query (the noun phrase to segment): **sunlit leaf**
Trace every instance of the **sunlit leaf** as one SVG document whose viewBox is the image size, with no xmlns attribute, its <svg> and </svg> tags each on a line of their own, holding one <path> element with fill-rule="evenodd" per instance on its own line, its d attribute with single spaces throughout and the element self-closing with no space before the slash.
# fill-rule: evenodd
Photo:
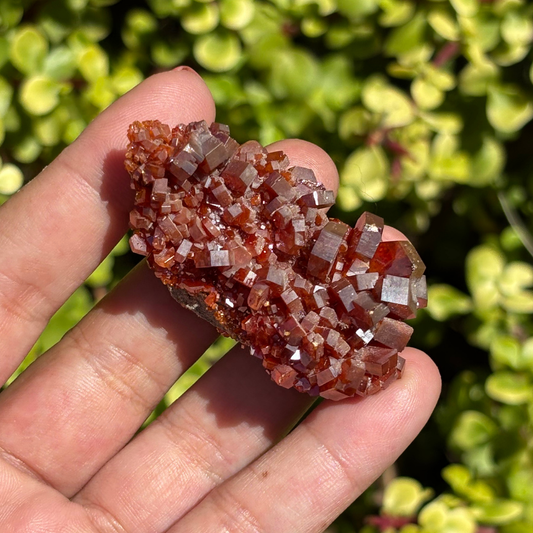
<svg viewBox="0 0 533 533">
<path fill-rule="evenodd" d="M 526 375 L 508 371 L 498 371 L 488 377 L 486 383 L 486 393 L 493 399 L 509 405 L 520 405 L 530 400 L 532 396 L 532 385 L 529 379 Z"/>
<path fill-rule="evenodd" d="M 398 28 L 394 29 L 388 38 L 385 44 L 385 52 L 391 56 L 397 56 L 411 51 L 420 46 L 423 41 L 427 23 L 423 13 L 419 13 L 413 17 L 413 19 L 406 24 Z"/>
<path fill-rule="evenodd" d="M 188 33 L 195 34 L 204 34 L 210 32 L 216 28 L 219 22 L 220 14 L 218 4 L 214 2 L 212 3 L 195 3 L 182 14 L 180 21 L 182 26 Z"/>
<path fill-rule="evenodd" d="M 411 517 L 415 515 L 421 505 L 432 496 L 432 491 L 429 489 L 424 489 L 422 485 L 417 481 L 411 478 L 403 477 L 397 477 L 386 486 L 383 496 L 382 512 L 390 516 L 400 516 Z"/>
<path fill-rule="evenodd" d="M 46 114 L 54 109 L 59 104 L 59 97 L 61 90 L 61 85 L 55 80 L 46 76 L 37 75 L 26 80 L 22 84 L 19 96 L 20 102 L 28 113 L 39 116 Z"/>
<path fill-rule="evenodd" d="M 479 8 L 479 4 L 478 0 L 450 0 L 450 2 L 458 14 L 467 17 L 471 17 L 476 14 Z"/>
<path fill-rule="evenodd" d="M 415 101 L 420 108 L 424 110 L 431 110 L 441 105 L 444 100 L 445 95 L 443 91 L 438 88 L 433 84 L 424 79 L 425 78 L 417 77 L 411 85 L 411 93 Z"/>
<path fill-rule="evenodd" d="M 368 109 L 376 113 L 380 116 L 380 121 L 383 127 L 395 127 L 404 126 L 412 122 L 415 116 L 413 104 L 403 92 L 389 84 L 381 76 L 375 76 L 366 80 L 363 86 L 361 97 L 364 104 Z"/>
<path fill-rule="evenodd" d="M 514 337 L 507 335 L 499 335 L 492 341 L 490 349 L 492 357 L 496 362 L 516 369 L 520 364 L 521 348 L 519 341 Z"/>
<path fill-rule="evenodd" d="M 455 20 L 446 10 L 434 9 L 428 13 L 428 21 L 431 26 L 440 36 L 449 41 L 455 41 L 459 39 L 459 28 Z"/>
<path fill-rule="evenodd" d="M 363 199 L 367 201 L 379 201 L 385 196 L 388 189 L 389 171 L 389 165 L 388 160 L 382 148 L 377 146 L 359 148 L 349 156 L 341 173 L 341 182 L 345 185 L 349 185 L 353 186 L 358 195 Z"/>
<path fill-rule="evenodd" d="M 236 66 L 241 58 L 242 51 L 240 42 L 237 36 L 232 33 L 211 33 L 200 37 L 195 42 L 193 50 L 195 58 L 202 66 L 211 71 L 216 72 L 224 72 L 229 70 Z"/>
<path fill-rule="evenodd" d="M 517 131 L 533 118 L 533 100 L 525 95 L 518 86 L 506 85 L 504 86 L 491 86 L 488 93 L 487 106 L 487 117 L 492 126 L 498 130 L 507 133 L 511 133 Z"/>
<path fill-rule="evenodd" d="M 250 0 L 223 0 L 220 4 L 220 15 L 221 23 L 227 28 L 233 30 L 239 30 L 247 26 L 253 18 L 255 11 L 254 1 Z"/>
<path fill-rule="evenodd" d="M 503 19 L 501 25 L 501 34 L 505 41 L 511 45 L 526 45 L 532 42 L 533 28 L 533 23 L 531 19 L 516 11 L 510 11 Z"/>
<path fill-rule="evenodd" d="M 5 163 L 0 169 L 0 194 L 9 195 L 13 194 L 22 187 L 24 181 L 24 177 L 21 170 L 16 165 L 9 163 Z"/>
<path fill-rule="evenodd" d="M 472 309 L 472 303 L 469 297 L 450 285 L 442 284 L 434 284 L 429 287 L 428 292 L 428 311 L 433 318 L 440 321 L 444 321 L 455 315 L 469 313 Z"/>
<path fill-rule="evenodd" d="M 48 52 L 48 43 L 46 37 L 36 28 L 32 26 L 26 26 L 18 29 L 12 39 L 10 49 L 10 59 L 14 66 L 20 71 L 28 75 L 36 74 L 42 69 L 45 58 Z"/>
</svg>

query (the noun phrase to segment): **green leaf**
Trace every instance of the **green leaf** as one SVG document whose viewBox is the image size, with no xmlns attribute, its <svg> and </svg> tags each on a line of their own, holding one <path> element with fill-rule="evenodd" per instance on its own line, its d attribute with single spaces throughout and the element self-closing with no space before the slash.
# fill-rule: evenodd
<svg viewBox="0 0 533 533">
<path fill-rule="evenodd" d="M 65 108 L 59 107 L 50 114 L 46 116 L 35 119 L 34 124 L 34 132 L 39 142 L 43 146 L 56 146 L 61 140 L 64 128 L 69 119 L 68 112 Z"/>
<path fill-rule="evenodd" d="M 31 163 L 38 158 L 42 151 L 42 146 L 33 135 L 26 135 L 21 139 L 13 149 L 13 155 L 16 160 L 21 163 Z"/>
<path fill-rule="evenodd" d="M 293 48 L 279 51 L 275 62 L 272 66 L 270 81 L 271 91 L 280 98 L 292 97 L 299 100 L 305 98 L 307 99 L 312 91 L 320 81 L 320 71 L 318 63 L 316 59 L 311 53 L 306 50 Z"/>
<path fill-rule="evenodd" d="M 432 489 L 424 489 L 420 483 L 414 479 L 405 477 L 399 477 L 392 480 L 386 487 L 383 496 L 383 502 L 381 512 L 389 516 L 399 516 L 410 517 L 415 516 L 420 506 L 432 496 Z"/>
<path fill-rule="evenodd" d="M 358 98 L 361 92 L 362 86 L 361 82 L 353 76 L 353 63 L 343 55 L 335 54 L 324 60 L 320 66 L 320 70 L 318 83 L 324 99 L 328 107 L 336 111 L 340 111 L 345 109 Z"/>
<path fill-rule="evenodd" d="M 59 97 L 61 90 L 61 85 L 57 81 L 45 76 L 38 75 L 27 79 L 22 84 L 19 96 L 19 101 L 28 113 L 38 116 L 47 114 L 55 108 L 59 103 Z"/>
<path fill-rule="evenodd" d="M 253 19 L 255 11 L 255 6 L 253 0 L 222 0 L 220 7 L 220 17 L 222 25 L 231 30 L 240 30 L 248 25 Z"/>
<path fill-rule="evenodd" d="M 195 3 L 182 14 L 180 21 L 182 26 L 185 30 L 187 32 L 194 35 L 205 34 L 211 32 L 218 26 L 220 15 L 218 5 L 214 3 Z"/>
<path fill-rule="evenodd" d="M 460 508 L 450 509 L 444 501 L 436 500 L 426 505 L 420 512 L 418 518 L 418 522 L 422 527 L 422 531 L 426 533 L 474 533 L 477 526 L 474 518 L 469 510 L 465 508 Z"/>
<path fill-rule="evenodd" d="M 519 313 L 528 314 L 533 313 L 533 291 L 522 290 L 515 293 L 511 296 L 505 297 L 502 302 L 502 306 L 508 311 L 515 313 Z"/>
<path fill-rule="evenodd" d="M 531 399 L 532 393 L 531 382 L 525 375 L 507 371 L 498 371 L 488 377 L 485 387 L 488 396 L 497 401 L 511 405 L 519 405 L 525 403 Z"/>
<path fill-rule="evenodd" d="M 532 39 L 533 29 L 533 24 L 532 20 L 523 14 L 516 11 L 511 11 L 505 15 L 501 23 L 501 34 L 504 40 L 511 45 L 516 45 L 521 46 L 530 44 Z"/>
<path fill-rule="evenodd" d="M 87 99 L 97 108 L 101 111 L 108 107 L 112 103 L 114 102 L 117 96 L 111 80 L 106 77 L 100 77 L 88 87 L 86 94 Z"/>
<path fill-rule="evenodd" d="M 143 75 L 141 71 L 132 66 L 124 66 L 115 70 L 111 78 L 112 87 L 118 95 L 123 95 L 143 81 Z"/>
<path fill-rule="evenodd" d="M 471 159 L 467 152 L 457 151 L 458 141 L 456 135 L 440 134 L 435 136 L 432 146 L 431 160 L 429 165 L 428 172 L 432 179 L 441 180 L 448 180 L 460 183 L 468 183 L 471 175 Z"/>
<path fill-rule="evenodd" d="M 455 446 L 462 450 L 471 450 L 491 440 L 498 432 L 498 428 L 494 421 L 484 414 L 478 411 L 469 410 L 461 413 L 458 418 L 450 434 L 450 442 Z"/>
<path fill-rule="evenodd" d="M 484 136 L 482 146 L 475 155 L 472 160 L 471 177 L 468 183 L 473 186 L 487 186 L 494 182 L 501 174 L 505 165 L 506 153 L 504 148 L 501 143 L 492 137 Z"/>
<path fill-rule="evenodd" d="M 113 271 L 114 259 L 112 253 L 106 257 L 87 279 L 85 283 L 91 287 L 101 287 L 106 286 L 110 284 L 113 278 Z"/>
<path fill-rule="evenodd" d="M 424 69 L 424 74 L 428 82 L 432 84 L 437 88 L 443 91 L 449 91 L 456 87 L 456 80 L 454 75 L 448 71 L 441 68 L 436 68 L 431 65 L 427 65 Z"/>
<path fill-rule="evenodd" d="M 96 44 L 86 48 L 83 53 L 80 54 L 78 61 L 79 63 L 78 68 L 83 77 L 89 82 L 96 82 L 97 78 L 108 76 L 109 72 L 109 62 L 107 54 L 103 50 L 103 49 Z"/>
<path fill-rule="evenodd" d="M 383 199 L 387 192 L 389 183 L 389 162 L 383 150 L 380 146 L 370 146 L 361 148 L 352 153 L 347 159 L 344 167 L 341 173 L 341 183 L 346 186 L 351 185 L 362 200 L 374 202 Z"/>
<path fill-rule="evenodd" d="M 432 9 L 428 15 L 428 22 L 437 34 L 438 34 L 447 41 L 458 41 L 460 34 L 458 25 L 454 19 L 447 11 L 439 9 Z"/>
<path fill-rule="evenodd" d="M 338 10 L 341 14 L 349 18 L 355 18 L 367 16 L 374 13 L 378 10 L 378 4 L 377 0 L 358 0 L 354 2 L 353 0 L 337 0 L 337 4 Z"/>
<path fill-rule="evenodd" d="M 445 96 L 444 92 L 422 77 L 418 77 L 411 83 L 411 93 L 419 108 L 425 110 L 431 110 L 441 105 L 444 100 Z"/>
<path fill-rule="evenodd" d="M 487 245 L 481 245 L 471 250 L 467 256 L 466 269 L 466 277 L 468 286 L 473 296 L 476 306 L 482 309 L 489 309 L 497 305 L 500 299 L 500 295 L 497 284 L 505 265 L 505 259 L 499 251 Z"/>
<path fill-rule="evenodd" d="M 471 63 L 467 64 L 462 70 L 459 77 L 459 88 L 463 94 L 473 96 L 482 96 L 486 95 L 490 87 L 499 79 L 500 74 L 500 70 L 493 62 L 485 61 L 482 63 L 475 64 Z"/>
<path fill-rule="evenodd" d="M 122 39 L 128 48 L 135 49 L 150 43 L 158 27 L 157 21 L 153 14 L 143 9 L 133 9 L 127 12 L 125 24 L 122 30 Z"/>
<path fill-rule="evenodd" d="M 337 201 L 336 205 L 341 209 L 346 212 L 350 212 L 354 211 L 360 207 L 363 203 L 361 199 L 353 187 L 349 186 L 340 185 L 338 193 Z"/>
<path fill-rule="evenodd" d="M 345 141 L 355 136 L 364 136 L 369 132 L 372 126 L 371 113 L 361 106 L 357 106 L 350 109 L 341 115 L 339 122 L 339 135 L 341 139 Z"/>
<path fill-rule="evenodd" d="M 101 41 L 107 37 L 111 30 L 111 16 L 109 11 L 105 9 L 96 9 L 89 6 L 83 11 L 82 23 L 79 28 L 79 31 L 91 42 L 95 43 Z M 69 30 L 72 31 L 72 26 Z"/>
<path fill-rule="evenodd" d="M 434 284 L 429 287 L 428 292 L 428 312 L 435 320 L 442 321 L 446 321 L 451 317 L 458 314 L 468 314 L 472 309 L 472 302 L 469 297 L 450 285 L 442 284 Z"/>
<path fill-rule="evenodd" d="M 521 364 L 522 367 L 531 371 L 533 371 L 533 337 L 529 337 L 522 345 Z"/>
<path fill-rule="evenodd" d="M 512 133 L 520 129 L 533 118 L 533 101 L 522 92 L 521 88 L 513 85 L 493 86 L 489 89 L 487 103 L 487 117 L 492 126 L 497 130 L 506 133 Z"/>
<path fill-rule="evenodd" d="M 43 74 L 44 74 L 59 81 L 71 78 L 74 75 L 77 65 L 76 57 L 72 50 L 66 46 L 58 46 L 45 58 L 43 69 Z"/>
<path fill-rule="evenodd" d="M 193 49 L 194 56 L 200 65 L 209 70 L 215 72 L 225 72 L 235 67 L 239 62 L 242 56 L 242 51 L 240 42 L 237 36 L 232 33 L 211 33 L 202 36 L 196 40 Z"/>
<path fill-rule="evenodd" d="M 151 49 L 151 59 L 159 66 L 166 68 L 171 68 L 176 66 L 183 62 L 187 56 L 189 52 L 187 45 L 181 40 L 174 40 L 170 41 L 166 39 L 161 39 L 153 42 Z"/>
<path fill-rule="evenodd" d="M 21 72 L 28 75 L 36 74 L 41 70 L 46 56 L 48 52 L 48 42 L 45 36 L 36 28 L 32 26 L 26 26 L 17 29 L 11 41 L 10 54 L 10 58 L 13 65 Z"/>
<path fill-rule="evenodd" d="M 425 31 L 427 26 L 425 14 L 421 12 L 415 15 L 408 23 L 392 31 L 385 43 L 385 53 L 390 56 L 399 56 L 412 51 L 423 43 Z"/>
<path fill-rule="evenodd" d="M 492 502 L 496 494 L 490 485 L 480 480 L 474 480 L 470 471 L 466 466 L 458 464 L 451 464 L 444 468 L 442 472 L 442 477 L 452 488 L 455 493 L 462 497 L 464 497 L 471 501 L 482 503 Z"/>
<path fill-rule="evenodd" d="M 127 253 L 130 249 L 129 242 L 129 238 L 128 234 L 125 234 L 115 246 L 111 252 L 111 255 L 116 257 L 117 256 L 121 256 Z"/>
<path fill-rule="evenodd" d="M 516 338 L 506 335 L 498 335 L 491 343 L 490 350 L 492 356 L 496 362 L 517 369 L 520 363 L 521 352 L 521 348 L 520 344 Z"/>
<path fill-rule="evenodd" d="M 408 144 L 406 147 L 411 157 L 406 157 L 402 159 L 402 175 L 405 180 L 410 180 L 412 181 L 422 179 L 426 173 L 429 160 L 429 144 L 425 139 Z M 440 191 L 440 184 L 436 186 Z"/>
<path fill-rule="evenodd" d="M 420 113 L 420 117 L 430 126 L 432 130 L 438 133 L 449 134 L 454 135 L 460 133 L 463 128 L 463 124 L 462 117 L 456 113 L 444 112 L 438 112 L 430 113 L 424 112 L 426 113 Z"/>
<path fill-rule="evenodd" d="M 380 76 L 372 76 L 366 80 L 363 86 L 361 97 L 364 105 L 370 110 L 378 114 L 381 118 L 381 125 L 386 128 L 390 128 L 404 126 L 411 123 L 415 119 L 414 107 L 408 97 L 400 90 L 388 84 L 384 78 Z"/>
<path fill-rule="evenodd" d="M 11 85 L 4 77 L 0 76 L 0 118 L 4 118 L 11 104 L 13 95 L 13 88 Z"/>
<path fill-rule="evenodd" d="M 533 266 L 528 263 L 517 261 L 515 261 L 508 264 L 504 270 L 499 281 L 500 288 L 503 294 L 507 296 L 512 296 L 520 292 L 521 289 L 527 288 L 533 286 Z"/>
<path fill-rule="evenodd" d="M 521 239 L 515 228 L 511 226 L 507 226 L 502 232 L 500 236 L 500 240 L 502 248 L 506 251 L 511 252 L 521 249 L 523 246 Z"/>
<path fill-rule="evenodd" d="M 479 6 L 478 0 L 450 0 L 450 2 L 454 8 L 457 13 L 465 17 L 472 17 L 478 12 Z"/>
<path fill-rule="evenodd" d="M 492 58 L 497 65 L 504 66 L 511 66 L 523 60 L 527 55 L 530 50 L 530 46 L 526 45 L 511 45 L 504 43 L 492 53 Z"/>
<path fill-rule="evenodd" d="M 496 500 L 489 503 L 473 506 L 472 511 L 477 520 L 485 524 L 492 525 L 500 525 L 507 524 L 521 517 L 523 512 L 523 505 L 522 503 L 510 500 Z"/>
<path fill-rule="evenodd" d="M 528 461 L 521 461 L 514 464 L 507 476 L 506 480 L 510 496 L 514 499 L 523 502 L 529 503 L 533 501 L 533 469 L 531 463 Z"/>
<path fill-rule="evenodd" d="M 16 27 L 20 22 L 23 16 L 24 12 L 24 8 L 22 3 L 16 0 L 8 1 L 0 2 L 0 24 L 3 29 Z"/>
<path fill-rule="evenodd" d="M 0 170 L 0 194 L 9 195 L 13 194 L 21 188 L 24 182 L 24 177 L 22 171 L 16 165 L 9 163 L 5 163 Z"/>
<path fill-rule="evenodd" d="M 301 30 L 303 34 L 307 37 L 311 38 L 315 38 L 319 37 L 323 35 L 327 32 L 328 28 L 327 21 L 321 18 L 315 17 L 305 17 L 301 22 Z"/>
<path fill-rule="evenodd" d="M 380 15 L 378 21 L 380 26 L 385 27 L 391 27 L 403 25 L 411 19 L 415 11 L 415 5 L 413 2 L 406 0 L 380 0 L 379 3 L 380 7 L 383 11 Z"/>
</svg>

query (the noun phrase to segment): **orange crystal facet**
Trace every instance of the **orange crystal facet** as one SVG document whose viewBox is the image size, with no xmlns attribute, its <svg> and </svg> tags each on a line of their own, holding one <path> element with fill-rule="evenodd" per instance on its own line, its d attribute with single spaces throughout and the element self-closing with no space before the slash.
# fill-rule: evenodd
<svg viewBox="0 0 533 533">
<path fill-rule="evenodd" d="M 154 272 L 169 288 L 174 297 L 216 325 L 220 331 L 251 347 L 252 354 L 262 359 L 265 369 L 279 386 L 334 400 L 376 393 L 401 376 L 405 360 L 398 355 L 409 340 L 413 329 L 403 322 L 427 304 L 423 262 L 409 241 L 382 242 L 383 219 L 364 212 L 353 229 L 341 221 L 327 218 L 322 210 L 334 204 L 334 195 L 317 182 L 312 170 L 292 166 L 283 152 L 268 152 L 254 140 L 240 146 L 229 134 L 228 126 L 201 122 L 171 128 L 155 120 L 130 125 L 126 166 L 136 193 L 135 206 L 130 215 L 132 251 L 145 256 Z"/>
</svg>

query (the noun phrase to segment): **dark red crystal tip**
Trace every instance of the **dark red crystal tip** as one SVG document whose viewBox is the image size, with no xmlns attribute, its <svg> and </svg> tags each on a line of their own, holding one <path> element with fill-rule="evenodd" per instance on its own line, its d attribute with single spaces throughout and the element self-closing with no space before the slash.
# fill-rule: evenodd
<svg viewBox="0 0 533 533">
<path fill-rule="evenodd" d="M 404 360 L 398 355 L 411 337 L 412 328 L 402 321 L 414 317 L 417 309 L 427 304 L 423 262 L 409 241 L 382 242 L 383 219 L 365 212 L 353 228 L 324 214 L 324 209 L 334 204 L 334 195 L 319 183 L 311 169 L 292 167 L 284 152 L 269 152 L 254 140 L 241 145 L 230 137 L 227 125 L 198 122 L 172 128 L 157 121 L 133 122 L 128 131 L 129 145 L 125 161 L 136 195 L 129 222 L 134 232 L 130 240 L 132 251 L 147 257 L 150 266 L 178 301 L 215 325 L 222 332 L 251 347 L 251 352 L 262 360 L 263 365 L 277 385 L 334 400 L 374 394 L 401 376 Z"/>
</svg>

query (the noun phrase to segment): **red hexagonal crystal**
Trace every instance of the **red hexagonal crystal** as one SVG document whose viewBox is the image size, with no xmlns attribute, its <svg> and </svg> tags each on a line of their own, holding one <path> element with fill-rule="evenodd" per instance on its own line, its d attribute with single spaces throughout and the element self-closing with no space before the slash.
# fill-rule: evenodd
<svg viewBox="0 0 533 533">
<path fill-rule="evenodd" d="M 363 213 L 354 228 L 324 215 L 322 209 L 331 206 L 335 197 L 318 182 L 312 170 L 291 166 L 284 152 L 268 152 L 254 140 L 240 146 L 229 135 L 229 128 L 223 124 L 198 122 L 171 128 L 157 121 L 133 122 L 128 131 L 129 144 L 125 164 L 136 192 L 135 206 L 130 215 L 130 224 L 134 232 L 129 242 L 133 251 L 146 257 L 156 276 L 168 286 L 174 298 L 216 326 L 222 332 L 249 346 L 277 385 L 334 400 L 374 394 L 401 376 L 404 360 L 398 355 L 411 337 L 412 328 L 401 320 L 415 316 L 416 310 L 427 303 L 424 266 L 412 244 L 407 241 L 382 242 L 383 219 L 370 213 Z"/>
</svg>

